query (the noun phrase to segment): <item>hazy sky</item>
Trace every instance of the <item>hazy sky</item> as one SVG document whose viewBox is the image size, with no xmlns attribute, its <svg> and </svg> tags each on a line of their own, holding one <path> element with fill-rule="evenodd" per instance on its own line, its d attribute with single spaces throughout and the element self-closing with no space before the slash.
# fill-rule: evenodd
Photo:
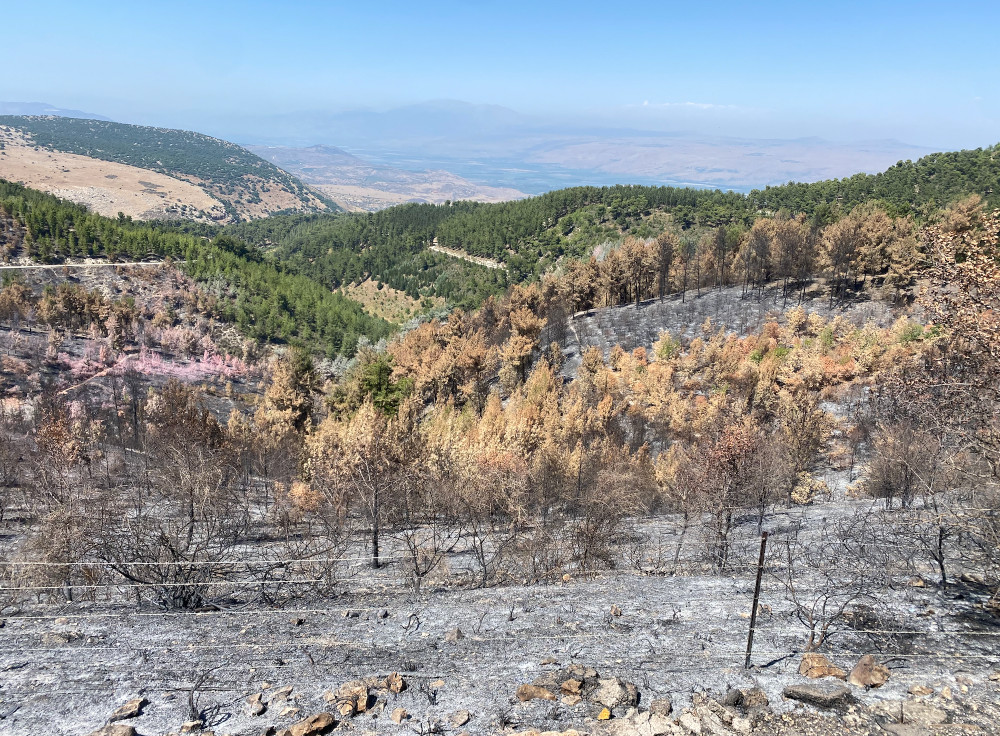
<svg viewBox="0 0 1000 736">
<path fill-rule="evenodd" d="M 716 133 L 782 137 L 816 135 L 836 139 L 892 138 L 942 148 L 971 147 L 1000 142 L 1000 64 L 996 50 L 1000 2 L 696 2 L 561 2 L 506 0 L 502 2 L 209 2 L 31 2 L 9 3 L 3 12 L 4 38 L 0 53 L 6 73 L 0 79 L 0 101 L 39 101 L 106 115 L 120 120 L 187 127 L 221 116 L 314 110 L 376 109 L 440 98 L 504 105 L 524 113 Z"/>
</svg>

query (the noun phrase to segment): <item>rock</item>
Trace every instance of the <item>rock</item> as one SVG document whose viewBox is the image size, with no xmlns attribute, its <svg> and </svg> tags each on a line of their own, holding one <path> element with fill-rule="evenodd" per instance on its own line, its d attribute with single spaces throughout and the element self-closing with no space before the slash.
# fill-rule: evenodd
<svg viewBox="0 0 1000 736">
<path fill-rule="evenodd" d="M 834 677 L 840 679 L 845 679 L 847 674 L 843 669 L 832 664 L 824 655 L 814 652 L 806 652 L 802 656 L 798 673 L 812 679 L 818 679 L 826 677 Z"/>
<path fill-rule="evenodd" d="M 602 721 L 606 721 L 611 719 L 611 712 L 608 707 L 604 707 L 597 716 L 597 720 Z"/>
<path fill-rule="evenodd" d="M 269 700 L 270 703 L 286 701 L 293 691 L 293 686 L 288 685 L 278 689 L 273 692 Z"/>
<path fill-rule="evenodd" d="M 933 688 L 923 685 L 915 685 L 910 687 L 908 691 L 911 695 L 918 696 L 926 696 L 931 695 L 935 692 Z"/>
<path fill-rule="evenodd" d="M 622 610 L 617 604 L 611 606 L 610 612 L 611 616 L 616 617 L 622 617 Z"/>
<path fill-rule="evenodd" d="M 81 634 L 76 631 L 69 631 L 67 632 L 47 632 L 42 635 L 41 639 L 41 643 L 46 646 L 59 646 L 67 644 L 81 638 Z"/>
<path fill-rule="evenodd" d="M 924 703 L 906 700 L 904 701 L 890 701 L 878 703 L 873 710 L 886 716 L 894 721 L 900 721 L 905 724 L 924 726 L 931 726 L 944 723 L 947 719 L 946 711 Z"/>
<path fill-rule="evenodd" d="M 731 727 L 734 732 L 743 736 L 750 734 L 752 730 L 752 723 L 750 719 L 742 716 L 737 716 L 733 718 Z"/>
<path fill-rule="evenodd" d="M 560 684 L 560 690 L 563 694 L 570 695 L 579 695 L 583 684 L 582 680 L 572 679 L 567 679 Z"/>
<path fill-rule="evenodd" d="M 251 716 L 258 716 L 262 714 L 266 711 L 266 706 L 262 701 L 263 693 L 258 693 L 248 697 L 246 700 L 248 707 L 248 711 Z"/>
<path fill-rule="evenodd" d="M 686 712 L 682 714 L 678 720 L 679 724 L 688 731 L 695 734 L 701 734 L 702 730 L 700 719 L 694 714 Z"/>
<path fill-rule="evenodd" d="M 351 717 L 356 714 L 366 712 L 368 708 L 370 696 L 368 684 L 360 679 L 342 684 L 334 694 L 337 702 L 337 710 L 342 717 Z"/>
<path fill-rule="evenodd" d="M 317 736 L 325 733 L 332 729 L 336 724 L 336 720 L 332 714 L 328 712 L 322 712 L 313 715 L 295 724 L 288 729 L 289 736 Z"/>
<path fill-rule="evenodd" d="M 729 690 L 720 702 L 723 706 L 732 707 L 737 707 L 742 704 L 744 696 L 742 690 L 735 688 Z"/>
<path fill-rule="evenodd" d="M 408 713 L 405 709 L 401 707 L 396 707 L 390 715 L 390 719 L 394 722 L 392 723 L 400 724 L 409 717 Z"/>
<path fill-rule="evenodd" d="M 181 733 L 187 733 L 200 732 L 202 729 L 204 724 L 199 720 L 191 720 L 183 723 L 181 727 Z"/>
<path fill-rule="evenodd" d="M 845 685 L 839 682 L 822 682 L 787 686 L 783 692 L 785 698 L 796 700 L 822 708 L 828 708 L 846 701 L 850 694 L 850 689 Z"/>
<path fill-rule="evenodd" d="M 525 684 L 519 687 L 516 692 L 517 699 L 522 702 L 526 702 L 537 699 L 548 700 L 555 701 L 556 697 L 553 693 L 546 689 L 535 685 Z"/>
<path fill-rule="evenodd" d="M 440 679 L 430 682 L 430 687 L 436 689 L 442 688 L 445 684 L 444 680 Z"/>
<path fill-rule="evenodd" d="M 540 663 L 541 666 L 554 665 L 559 665 L 558 661 L 554 658 L 550 656 L 543 659 Z"/>
<path fill-rule="evenodd" d="M 947 700 L 953 700 L 953 695 L 952 690 L 949 686 L 945 686 L 941 691 L 941 697 Z"/>
<path fill-rule="evenodd" d="M 566 695 L 560 701 L 565 705 L 571 707 L 575 706 L 582 702 L 583 698 L 578 695 Z"/>
<path fill-rule="evenodd" d="M 463 726 L 469 722 L 471 718 L 471 715 L 469 711 L 464 709 L 456 712 L 449 719 L 453 726 L 458 727 Z"/>
<path fill-rule="evenodd" d="M 758 687 L 741 689 L 743 696 L 741 706 L 747 710 L 758 708 L 764 708 L 769 705 L 769 701 L 765 692 Z"/>
<path fill-rule="evenodd" d="M 143 697 L 139 697 L 128 701 L 113 712 L 108 721 L 112 722 L 135 718 L 141 715 L 143 709 L 148 703 L 147 699 Z"/>
<path fill-rule="evenodd" d="M 909 578 L 907 585 L 911 587 L 915 587 L 922 588 L 926 587 L 926 583 L 923 578 L 918 575 Z"/>
<path fill-rule="evenodd" d="M 864 655 L 853 668 L 848 678 L 849 684 L 867 689 L 880 687 L 886 683 L 891 675 L 888 668 L 878 663 L 872 655 Z"/>
<path fill-rule="evenodd" d="M 284 718 L 291 717 L 295 717 L 299 714 L 300 710 L 298 707 L 290 706 L 286 706 L 280 713 L 280 717 Z"/>
<path fill-rule="evenodd" d="M 672 700 L 668 697 L 661 697 L 651 701 L 649 705 L 649 711 L 653 714 L 665 717 L 669 716 L 672 712 Z"/>
<path fill-rule="evenodd" d="M 111 725 L 107 725 L 90 733 L 88 736 L 137 736 L 137 732 L 133 726 L 125 724 L 115 724 Z"/>
<path fill-rule="evenodd" d="M 393 672 L 384 678 L 384 687 L 379 689 L 384 689 L 394 694 L 399 694 L 406 688 L 406 684 L 402 676 L 397 672 Z"/>
<path fill-rule="evenodd" d="M 456 627 L 445 634 L 444 641 L 450 643 L 454 643 L 466 637 L 460 628 Z"/>
<path fill-rule="evenodd" d="M 639 699 L 639 694 L 635 685 L 617 678 L 599 679 L 598 687 L 590 697 L 590 700 L 611 709 L 623 707 L 634 707 L 638 705 Z"/>
<path fill-rule="evenodd" d="M 390 614 L 387 609 L 381 609 L 376 615 L 376 619 L 383 620 L 389 618 Z"/>
<path fill-rule="evenodd" d="M 300 618 L 291 618 L 290 621 L 291 625 L 296 627 L 301 626 L 304 624 L 304 619 Z"/>
</svg>

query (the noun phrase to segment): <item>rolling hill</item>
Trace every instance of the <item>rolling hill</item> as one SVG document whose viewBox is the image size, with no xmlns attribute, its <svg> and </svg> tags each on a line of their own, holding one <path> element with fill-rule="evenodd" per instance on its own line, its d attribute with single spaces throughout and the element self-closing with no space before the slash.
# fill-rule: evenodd
<svg viewBox="0 0 1000 736">
<path fill-rule="evenodd" d="M 80 202 L 104 214 L 114 216 L 119 211 L 141 219 L 182 218 L 225 223 L 258 218 L 281 212 L 307 212 L 338 211 L 337 206 L 319 192 L 307 186 L 293 176 L 235 144 L 193 132 L 123 124 L 106 121 L 48 116 L 0 116 L 0 133 L 3 150 L 0 159 L 0 177 L 18 181 Z"/>
</svg>

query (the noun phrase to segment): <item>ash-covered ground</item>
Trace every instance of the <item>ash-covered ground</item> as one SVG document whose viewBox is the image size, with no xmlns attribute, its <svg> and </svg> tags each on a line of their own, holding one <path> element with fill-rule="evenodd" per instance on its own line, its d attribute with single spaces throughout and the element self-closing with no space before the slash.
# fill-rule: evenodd
<svg viewBox="0 0 1000 736">
<path fill-rule="evenodd" d="M 782 698 L 785 686 L 808 681 L 797 672 L 807 633 L 786 594 L 782 558 L 792 528 L 818 541 L 823 529 L 872 504 L 839 500 L 768 514 L 763 527 L 771 531 L 751 670 L 743 668 L 759 543 L 757 518 L 740 523 L 726 573 L 699 569 L 699 543 L 689 538 L 676 574 L 643 574 L 636 564 L 587 576 L 571 574 L 551 584 L 466 588 L 460 555 L 417 595 L 404 585 L 402 569 L 393 563 L 378 572 L 342 564 L 335 596 L 297 600 L 279 608 L 238 604 L 254 598 L 252 590 L 236 591 L 225 610 L 202 613 L 166 611 L 127 602 L 128 589 L 101 590 L 97 598 L 116 595 L 117 603 L 38 604 L 23 600 L 0 610 L 0 734 L 88 734 L 104 725 L 113 711 L 132 697 L 150 701 L 139 717 L 125 721 L 143 735 L 176 732 L 196 714 L 216 734 L 260 735 L 270 726 L 284 728 L 315 712 L 334 710 L 322 696 L 351 680 L 400 672 L 408 687 L 401 693 L 375 693 L 386 705 L 344 720 L 338 728 L 366 733 L 490 733 L 576 729 L 597 733 L 628 716 L 619 709 L 607 723 L 596 720 L 601 707 L 585 700 L 575 706 L 548 700 L 517 701 L 517 687 L 575 662 L 596 670 L 602 678 L 619 677 L 638 686 L 641 710 L 662 696 L 672 698 L 675 721 L 704 694 L 718 699 L 733 688 L 761 687 L 776 718 L 756 723 L 754 733 L 874 733 L 893 724 L 893 712 L 916 699 L 945 718 L 941 730 L 964 724 L 962 732 L 997 733 L 1000 714 L 1000 621 L 984 606 L 989 591 L 970 580 L 941 590 L 915 554 L 893 571 L 875 606 L 858 602 L 820 651 L 848 672 L 863 654 L 872 654 L 892 672 L 880 689 L 852 689 L 853 706 L 808 717 L 800 704 Z M 654 554 L 671 556 L 680 535 L 679 519 L 659 517 L 638 522 L 648 545 L 639 564 L 655 571 Z M 821 569 L 796 572 L 801 590 L 820 585 Z M 252 717 L 245 699 L 261 692 L 268 708 Z M 410 716 L 398 725 L 389 716 L 398 707 Z M 287 685 L 293 688 L 286 701 L 270 695 Z M 465 709 L 471 718 L 460 726 L 452 716 Z"/>
</svg>

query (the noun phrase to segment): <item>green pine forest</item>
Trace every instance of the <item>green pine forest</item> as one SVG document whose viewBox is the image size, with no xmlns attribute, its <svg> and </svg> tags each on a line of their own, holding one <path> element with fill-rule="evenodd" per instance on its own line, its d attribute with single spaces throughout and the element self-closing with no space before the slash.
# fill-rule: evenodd
<svg viewBox="0 0 1000 736">
<path fill-rule="evenodd" d="M 627 186 L 570 188 L 523 200 L 494 204 L 468 202 L 402 205 L 374 213 L 278 215 L 223 227 L 173 222 L 142 223 L 98 216 L 75 205 L 15 184 L 0 181 L 0 214 L 25 226 L 24 253 L 44 263 L 85 256 L 127 260 L 167 257 L 183 261 L 183 270 L 231 298 L 220 300 L 220 317 L 234 323 L 254 338 L 307 344 L 325 354 L 352 354 L 361 335 L 374 341 L 389 335 L 395 326 L 365 313 L 361 305 L 335 290 L 370 278 L 405 292 L 413 298 L 442 297 L 451 306 L 473 308 L 516 283 L 534 280 L 572 260 L 585 259 L 603 242 L 618 243 L 623 237 L 652 238 L 669 229 L 683 240 L 714 229 L 736 242 L 759 217 L 803 213 L 818 227 L 837 221 L 859 204 L 877 204 L 893 217 L 907 217 L 924 224 L 941 208 L 969 194 L 979 194 L 990 208 L 1000 206 L 1000 145 L 983 149 L 930 155 L 915 162 L 901 162 L 882 173 L 807 184 L 795 183 L 744 193 L 665 187 Z M 505 268 L 491 269 L 429 250 L 432 243 L 499 261 Z"/>
</svg>

